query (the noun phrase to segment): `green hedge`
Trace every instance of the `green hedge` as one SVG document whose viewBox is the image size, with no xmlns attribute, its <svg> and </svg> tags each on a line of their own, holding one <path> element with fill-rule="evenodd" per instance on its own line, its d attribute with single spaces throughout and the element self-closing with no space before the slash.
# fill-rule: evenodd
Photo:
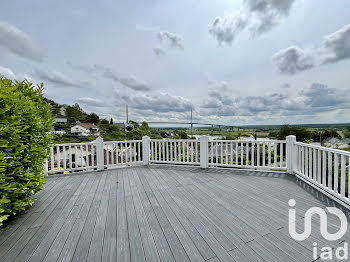
<svg viewBox="0 0 350 262">
<path fill-rule="evenodd" d="M 52 130 L 53 119 L 50 105 L 44 101 L 43 92 L 43 85 L 34 87 L 31 82 L 25 81 L 21 82 L 8 80 L 0 76 L 0 224 L 10 216 L 24 210 L 27 205 L 31 205 L 34 201 L 33 195 L 40 191 L 43 187 L 44 179 L 44 163 L 47 156 L 49 147 L 51 143 L 51 135 L 47 133 Z"/>
</svg>

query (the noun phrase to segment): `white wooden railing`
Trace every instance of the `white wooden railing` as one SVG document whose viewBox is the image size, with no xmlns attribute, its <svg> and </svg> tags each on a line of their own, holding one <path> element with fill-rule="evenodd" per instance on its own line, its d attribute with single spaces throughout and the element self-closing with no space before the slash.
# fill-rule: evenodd
<svg viewBox="0 0 350 262">
<path fill-rule="evenodd" d="M 293 163 L 293 171 L 296 175 L 305 180 L 310 182 L 325 191 L 332 196 L 346 203 L 350 204 L 349 191 L 350 193 L 350 170 L 349 166 L 350 160 L 350 152 L 307 144 L 298 142 L 294 142 Z"/>
<path fill-rule="evenodd" d="M 73 171 L 79 171 L 94 170 L 96 167 L 96 143 L 72 143 L 68 144 L 59 144 L 54 146 L 50 148 L 50 155 L 47 161 L 46 168 L 46 173 L 56 173 L 60 172 L 63 173 Z"/>
<path fill-rule="evenodd" d="M 162 163 L 179 164 L 196 165 L 200 165 L 199 158 L 200 143 L 199 140 L 189 140 L 185 139 L 181 140 L 170 139 L 164 140 L 166 139 L 150 139 L 150 163 Z"/>
<path fill-rule="evenodd" d="M 86 171 L 101 170 L 105 168 L 110 168 L 129 165 L 141 164 L 143 160 L 142 151 L 142 140 L 122 141 L 113 141 L 103 142 L 102 138 L 98 138 L 96 142 L 82 143 L 75 143 L 59 144 L 55 145 L 50 148 L 50 155 L 46 162 L 46 174 L 61 173 L 68 173 L 80 171 Z"/>
<path fill-rule="evenodd" d="M 203 168 L 228 167 L 262 170 L 273 170 L 280 171 L 285 170 L 289 173 L 293 174 L 342 203 L 350 204 L 350 172 L 349 168 L 350 158 L 349 152 L 297 142 L 295 136 L 289 136 L 284 140 L 253 141 L 233 140 L 216 140 L 210 141 L 205 135 L 198 140 L 190 139 L 177 140 L 173 139 L 151 139 L 145 135 L 141 140 L 104 142 L 100 137 L 94 142 L 86 143 L 61 144 L 53 146 L 50 150 L 50 156 L 46 162 L 46 173 L 50 174 L 57 173 L 68 173 L 79 171 L 100 170 L 122 166 L 134 165 L 165 164 L 174 164 L 199 166 Z"/>
<path fill-rule="evenodd" d="M 286 170 L 287 166 L 286 157 L 286 141 L 273 140 L 267 141 L 263 141 L 223 140 L 214 140 L 208 142 L 208 163 L 209 167 L 231 167 L 248 168 L 259 169 L 282 170 Z"/>
<path fill-rule="evenodd" d="M 142 163 L 142 140 L 134 140 L 130 141 L 111 141 L 103 143 L 104 155 L 104 167 L 108 168 L 116 166 L 121 166 L 134 164 L 138 163 Z"/>
</svg>

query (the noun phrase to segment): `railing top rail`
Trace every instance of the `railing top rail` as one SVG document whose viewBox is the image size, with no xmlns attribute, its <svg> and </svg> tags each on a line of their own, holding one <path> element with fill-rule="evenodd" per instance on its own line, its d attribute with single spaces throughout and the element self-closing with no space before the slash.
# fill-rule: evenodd
<svg viewBox="0 0 350 262">
<path fill-rule="evenodd" d="M 142 142 L 142 140 L 126 140 L 124 141 L 105 141 L 102 143 L 106 144 L 121 143 L 128 143 L 133 142 L 131 143 L 136 142 Z"/>
<path fill-rule="evenodd" d="M 167 142 L 171 141 L 176 142 L 200 142 L 200 140 L 198 139 L 150 139 L 151 142 Z"/>
<path fill-rule="evenodd" d="M 298 145 L 303 146 L 320 150 L 323 150 L 329 152 L 340 154 L 348 156 L 350 156 L 350 152 L 344 151 L 345 150 L 334 149 L 326 147 L 314 145 L 300 142 L 295 142 L 295 145 Z"/>
<path fill-rule="evenodd" d="M 58 146 L 72 146 L 87 145 L 94 145 L 97 143 L 95 142 L 84 142 L 80 143 L 68 143 L 58 144 L 54 144 L 50 145 L 53 147 Z"/>
<path fill-rule="evenodd" d="M 286 143 L 286 140 L 209 140 L 209 142 L 232 142 L 247 143 L 245 142 L 250 143 Z"/>
</svg>

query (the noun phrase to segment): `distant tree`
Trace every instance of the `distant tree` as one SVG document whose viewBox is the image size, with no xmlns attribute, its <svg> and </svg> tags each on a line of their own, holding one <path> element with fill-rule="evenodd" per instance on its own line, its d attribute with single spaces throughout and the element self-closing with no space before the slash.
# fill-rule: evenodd
<svg viewBox="0 0 350 262">
<path fill-rule="evenodd" d="M 150 136 L 151 134 L 148 123 L 145 121 L 143 121 L 139 129 L 141 132 L 141 136 Z"/>
<path fill-rule="evenodd" d="M 147 122 L 145 121 L 143 121 L 141 125 L 141 128 L 145 128 L 145 129 L 149 130 L 149 126 Z"/>
<path fill-rule="evenodd" d="M 74 124 L 78 121 L 84 121 L 86 116 L 86 113 L 82 110 L 78 104 L 74 104 L 73 106 L 68 106 L 66 110 L 67 118 L 67 119 L 70 124 Z"/>
<path fill-rule="evenodd" d="M 282 126 L 277 135 L 277 139 L 284 140 L 286 139 L 286 136 L 290 135 L 294 135 L 296 136 L 296 140 L 299 141 L 303 142 L 311 139 L 313 134 L 307 128 L 297 127 L 287 125 L 283 125 L 285 126 Z"/>
<path fill-rule="evenodd" d="M 349 128 L 343 132 L 346 138 L 350 138 L 350 128 Z"/>
<path fill-rule="evenodd" d="M 179 131 L 178 134 L 179 135 L 181 139 L 188 139 L 188 136 L 186 132 L 184 131 Z"/>
<path fill-rule="evenodd" d="M 110 124 L 113 125 L 113 119 L 111 117 L 110 121 Z"/>
<path fill-rule="evenodd" d="M 99 117 L 98 115 L 94 113 L 90 113 L 90 114 L 86 116 L 86 118 L 84 122 L 88 123 L 92 123 L 97 124 L 99 121 Z"/>
<path fill-rule="evenodd" d="M 100 123 L 102 124 L 100 125 L 109 125 L 109 121 L 105 119 L 102 119 Z"/>
<path fill-rule="evenodd" d="M 139 124 L 135 121 L 129 120 L 129 123 L 134 125 L 134 128 L 139 128 Z"/>
</svg>

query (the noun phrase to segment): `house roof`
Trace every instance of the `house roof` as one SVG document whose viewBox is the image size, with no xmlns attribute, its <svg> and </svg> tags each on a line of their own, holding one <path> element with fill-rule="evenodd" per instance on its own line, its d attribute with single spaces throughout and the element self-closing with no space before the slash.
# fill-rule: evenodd
<svg viewBox="0 0 350 262">
<path fill-rule="evenodd" d="M 92 123 L 79 123 L 81 124 L 77 124 L 79 125 L 86 128 L 97 128 L 99 127 Z"/>
<path fill-rule="evenodd" d="M 337 138 L 327 138 L 326 141 L 326 143 L 332 143 L 332 144 L 336 143 L 340 143 L 341 141 Z"/>
<path fill-rule="evenodd" d="M 350 138 L 345 138 L 341 139 L 341 142 L 345 143 L 350 144 Z"/>
<path fill-rule="evenodd" d="M 59 114 L 58 114 L 54 117 L 57 118 L 68 118 L 66 116 Z"/>
</svg>

